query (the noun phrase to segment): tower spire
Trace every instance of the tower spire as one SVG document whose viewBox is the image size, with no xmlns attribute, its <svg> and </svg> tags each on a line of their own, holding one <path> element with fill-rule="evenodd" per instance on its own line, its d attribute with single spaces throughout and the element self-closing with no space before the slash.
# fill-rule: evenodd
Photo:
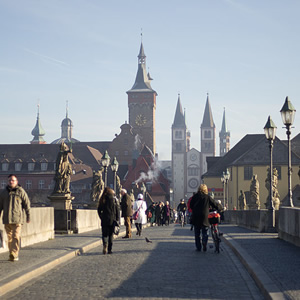
<svg viewBox="0 0 300 300">
<path fill-rule="evenodd" d="M 173 125 L 175 127 L 182 127 L 186 125 L 185 122 L 185 115 L 183 111 L 180 99 L 180 93 L 178 93 L 178 98 L 176 110 Z"/>
<path fill-rule="evenodd" d="M 32 141 L 29 143 L 34 144 L 46 144 L 46 143 L 43 138 L 43 137 L 45 134 L 45 132 L 41 125 L 39 113 L 39 111 L 40 105 L 38 100 L 37 109 L 37 119 L 36 124 L 31 133 L 34 137 Z"/>
<path fill-rule="evenodd" d="M 227 125 L 225 112 L 225 108 L 224 106 L 223 115 L 221 131 L 220 130 L 219 134 L 220 142 L 219 140 L 220 149 L 220 156 L 224 156 L 230 149 L 230 133 L 227 129 Z"/>
</svg>

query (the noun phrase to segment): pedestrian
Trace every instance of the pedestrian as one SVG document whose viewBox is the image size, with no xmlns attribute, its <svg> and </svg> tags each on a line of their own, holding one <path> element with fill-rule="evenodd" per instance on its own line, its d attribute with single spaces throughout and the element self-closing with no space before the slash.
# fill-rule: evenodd
<svg viewBox="0 0 300 300">
<path fill-rule="evenodd" d="M 192 224 L 194 225 L 195 243 L 197 251 L 201 251 L 202 245 L 204 253 L 207 249 L 208 234 L 207 234 L 209 226 L 209 222 L 208 217 L 210 207 L 214 208 L 218 210 L 222 210 L 223 209 L 222 205 L 221 205 L 210 196 L 208 194 L 208 189 L 205 184 L 201 184 L 198 189 L 198 191 L 192 198 L 190 203 L 190 207 L 192 210 Z M 200 235 L 202 232 L 202 244 L 201 246 Z"/>
<path fill-rule="evenodd" d="M 126 230 L 126 235 L 122 238 L 130 238 L 132 237 L 131 228 L 132 207 L 132 205 L 131 196 L 127 194 L 127 190 L 126 189 L 122 189 L 121 192 L 121 206 L 122 216 L 124 219 L 124 223 Z"/>
<path fill-rule="evenodd" d="M 138 212 L 138 216 L 136 220 L 135 219 L 135 223 L 137 231 L 137 235 L 141 236 L 142 230 L 142 226 L 147 223 L 147 217 L 146 215 L 147 205 L 143 198 L 143 196 L 142 194 L 138 194 L 137 200 L 134 203 L 133 208 L 134 212 Z"/>
<path fill-rule="evenodd" d="M 98 214 L 101 220 L 102 234 L 103 250 L 103 254 L 112 254 L 113 239 L 114 225 L 114 221 L 119 222 L 119 206 L 113 190 L 109 187 L 105 187 L 105 188 L 99 202 L 98 210 Z"/>
<path fill-rule="evenodd" d="M 192 197 L 191 197 L 188 199 L 187 206 L 189 217 L 189 222 L 191 225 L 190 231 L 191 230 L 192 232 L 193 228 L 193 224 L 191 222 L 192 213 L 192 209 L 190 208 L 190 204 Z M 195 192 L 193 192 L 193 197 L 195 194 Z"/>
<path fill-rule="evenodd" d="M 170 206 L 168 201 L 166 201 L 166 203 L 163 208 L 163 224 L 166 224 L 164 225 L 169 226 L 170 220 L 170 210 L 171 212 Z"/>
<path fill-rule="evenodd" d="M 156 203 L 154 202 L 152 202 L 150 206 L 147 208 L 146 212 L 148 220 L 148 221 L 151 225 L 152 228 L 155 221 L 155 213 Z"/>
<path fill-rule="evenodd" d="M 181 199 L 181 200 L 177 207 L 178 214 L 179 220 L 180 223 L 181 221 L 182 216 L 184 220 L 183 221 L 185 225 L 186 223 L 186 216 L 187 206 L 184 199 Z"/>
<path fill-rule="evenodd" d="M 159 225 L 160 227 L 161 223 L 160 221 L 161 221 L 160 217 L 161 213 L 161 207 L 160 203 L 157 202 L 156 204 L 155 211 L 155 222 L 158 227 Z"/>
<path fill-rule="evenodd" d="M 2 211 L 3 211 L 2 219 L 4 224 L 8 240 L 9 256 L 9 261 L 18 261 L 19 257 L 20 241 L 21 229 L 23 222 L 23 208 L 26 214 L 27 223 L 30 223 L 30 201 L 28 196 L 24 189 L 18 184 L 18 180 L 16 175 L 12 174 L 8 176 L 8 184 L 5 189 L 1 192 L 0 197 L 0 216 Z"/>
</svg>

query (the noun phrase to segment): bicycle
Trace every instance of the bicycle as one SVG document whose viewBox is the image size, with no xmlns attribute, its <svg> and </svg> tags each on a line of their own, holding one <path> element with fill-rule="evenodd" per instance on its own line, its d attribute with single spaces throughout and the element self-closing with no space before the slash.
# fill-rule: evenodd
<svg viewBox="0 0 300 300">
<path fill-rule="evenodd" d="M 179 213 L 179 220 L 181 227 L 183 227 L 185 222 L 185 219 L 184 214 L 181 210 Z"/>
<path fill-rule="evenodd" d="M 210 225 L 210 229 L 212 237 L 215 247 L 215 252 L 218 253 L 220 252 L 220 244 L 221 240 L 219 236 L 220 236 L 218 225 L 220 222 L 220 215 L 217 211 L 213 211 L 209 213 L 208 217 Z"/>
</svg>

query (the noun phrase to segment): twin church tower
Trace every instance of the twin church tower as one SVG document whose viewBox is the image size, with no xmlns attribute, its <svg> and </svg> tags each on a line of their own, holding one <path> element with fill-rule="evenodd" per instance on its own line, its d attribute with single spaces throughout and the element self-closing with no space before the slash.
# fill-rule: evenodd
<svg viewBox="0 0 300 300">
<path fill-rule="evenodd" d="M 178 95 L 177 105 L 174 120 L 172 127 L 172 177 L 173 195 L 175 204 L 179 202 L 182 198 L 189 199 L 201 184 L 201 177 L 207 170 L 207 157 L 216 157 L 216 128 L 213 119 L 211 107 L 208 94 L 207 96 L 203 119 L 200 129 L 201 135 L 201 151 L 199 151 L 194 148 L 190 149 L 190 133 L 187 128 L 185 114 L 182 109 L 180 95 Z M 223 114 L 222 127 L 219 134 L 220 156 L 224 155 L 229 151 L 230 145 L 230 133 L 227 129 L 225 113 L 225 108 Z"/>
</svg>

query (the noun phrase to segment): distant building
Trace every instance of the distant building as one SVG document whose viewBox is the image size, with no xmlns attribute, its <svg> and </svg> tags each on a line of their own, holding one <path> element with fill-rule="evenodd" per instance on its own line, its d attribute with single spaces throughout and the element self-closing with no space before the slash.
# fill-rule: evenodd
<svg viewBox="0 0 300 300">
<path fill-rule="evenodd" d="M 265 204 L 268 196 L 268 191 L 265 186 L 265 181 L 267 177 L 267 170 L 270 164 L 270 156 L 268 143 L 264 134 L 248 134 L 238 142 L 233 148 L 210 167 L 206 173 L 202 175 L 203 180 L 214 193 L 216 199 L 219 199 L 223 202 L 226 197 L 223 193 L 223 188 L 221 178 L 228 167 L 230 174 L 230 179 L 228 183 L 228 205 L 230 210 L 234 207 L 239 208 L 238 198 L 241 189 L 244 191 L 247 199 L 247 205 L 249 200 L 249 194 L 252 177 L 256 174 L 260 185 L 260 198 L 261 208 L 265 208 Z M 280 140 L 276 136 L 273 149 L 273 167 L 277 169 L 278 173 L 278 190 L 283 206 L 288 193 L 287 186 L 287 175 L 288 149 L 286 143 Z M 300 165 L 300 156 L 292 150 L 292 169 L 297 170 Z M 292 172 L 292 180 L 293 190 L 297 185 L 299 181 L 297 172 Z M 292 140 L 292 145 L 298 143 L 298 136 Z M 294 203 L 300 205 L 299 200 L 293 197 Z"/>
<path fill-rule="evenodd" d="M 68 108 L 66 111 L 66 118 L 64 119 L 63 120 L 61 124 L 61 137 L 53 141 L 51 144 L 61 144 L 62 142 L 67 143 L 75 143 L 79 142 L 77 139 L 73 138 L 73 124 L 72 120 L 68 117 Z"/>
</svg>

